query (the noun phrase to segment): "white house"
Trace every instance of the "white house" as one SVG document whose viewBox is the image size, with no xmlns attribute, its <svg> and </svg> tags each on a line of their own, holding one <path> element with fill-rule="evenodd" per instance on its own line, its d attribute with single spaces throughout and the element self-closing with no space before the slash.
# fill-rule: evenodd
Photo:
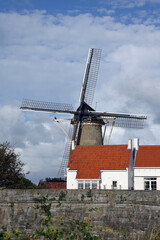
<svg viewBox="0 0 160 240">
<path fill-rule="evenodd" d="M 133 148 L 130 140 L 127 145 L 120 145 L 80 146 L 76 146 L 75 150 L 72 150 L 69 161 L 67 171 L 67 189 L 124 189 L 147 190 L 160 190 L 160 146 L 139 146 L 139 140 L 134 138 L 133 143 Z"/>
<path fill-rule="evenodd" d="M 71 151 L 70 157 L 67 170 L 67 189 L 129 189 L 133 188 L 133 168 L 132 151 L 131 146 L 123 145 L 99 145 L 97 146 L 76 146 L 75 150 Z"/>
<path fill-rule="evenodd" d="M 135 158 L 134 177 L 134 189 L 137 190 L 160 190 L 160 146 L 139 146 L 139 147 L 135 152 Z"/>
</svg>

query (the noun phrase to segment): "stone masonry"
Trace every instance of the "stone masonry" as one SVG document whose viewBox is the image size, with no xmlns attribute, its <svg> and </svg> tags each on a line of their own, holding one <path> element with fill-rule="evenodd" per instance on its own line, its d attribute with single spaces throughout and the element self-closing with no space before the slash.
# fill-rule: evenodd
<svg viewBox="0 0 160 240">
<path fill-rule="evenodd" d="M 22 230 L 27 235 L 33 233 L 40 225 L 42 217 L 40 210 L 35 207 L 37 204 L 34 199 L 41 199 L 46 196 L 51 203 L 51 209 L 53 221 L 57 223 L 60 218 L 67 227 L 68 222 L 77 219 L 87 222 L 92 227 L 93 233 L 98 235 L 102 239 L 116 240 L 119 239 L 148 239 L 153 229 L 160 229 L 160 191 L 134 191 L 112 190 L 53 190 L 49 189 L 21 190 L 8 190 L 4 189 L 0 191 L 0 228 L 6 225 L 9 231 L 12 228 Z"/>
</svg>

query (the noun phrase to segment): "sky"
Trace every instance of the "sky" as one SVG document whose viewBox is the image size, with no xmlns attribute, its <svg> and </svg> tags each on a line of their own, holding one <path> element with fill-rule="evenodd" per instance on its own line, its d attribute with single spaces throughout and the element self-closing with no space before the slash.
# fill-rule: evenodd
<svg viewBox="0 0 160 240">
<path fill-rule="evenodd" d="M 0 143 L 9 142 L 20 155 L 21 161 L 25 163 L 25 171 L 31 171 L 27 177 L 35 183 L 47 177 L 56 177 L 62 160 L 66 139 L 58 124 L 53 122 L 54 117 L 61 118 L 69 118 L 73 116 L 26 111 L 19 110 L 23 98 L 38 100 L 72 104 L 76 110 L 79 103 L 79 97 L 89 48 L 102 48 L 102 54 L 96 90 L 92 107 L 99 111 L 117 112 L 147 115 L 147 120 L 144 129 L 131 129 L 113 128 L 110 144 L 127 144 L 129 138 L 139 138 L 140 145 L 160 145 L 160 0 L 63 0 L 0 0 Z M 64 122 L 63 127 L 68 131 L 69 123 Z M 107 128 L 106 142 L 111 128 Z"/>
</svg>

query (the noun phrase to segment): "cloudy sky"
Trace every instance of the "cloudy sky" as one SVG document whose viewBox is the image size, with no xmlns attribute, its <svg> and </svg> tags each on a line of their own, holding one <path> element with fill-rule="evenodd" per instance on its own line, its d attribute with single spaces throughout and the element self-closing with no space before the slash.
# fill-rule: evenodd
<svg viewBox="0 0 160 240">
<path fill-rule="evenodd" d="M 79 96 L 89 47 L 102 49 L 102 57 L 94 101 L 92 107 L 98 110 L 145 114 L 148 118 L 145 128 L 141 130 L 114 128 L 111 139 L 110 144 L 126 144 L 129 138 L 139 137 L 141 145 L 155 144 L 160 146 L 160 0 L 53 0 L 0 0 L 0 143 L 7 141 L 21 154 L 21 160 L 26 164 L 25 170 L 30 171 L 29 178 L 36 183 L 46 177 L 56 177 L 61 163 L 66 139 L 63 133 L 57 124 L 53 122 L 54 114 L 35 112 L 24 112 L 19 109 L 23 98 L 74 104 L 74 108 L 78 108 Z M 63 126 L 68 130 L 69 125 L 65 122 Z M 58 117 L 70 117 L 63 115 Z"/>
</svg>

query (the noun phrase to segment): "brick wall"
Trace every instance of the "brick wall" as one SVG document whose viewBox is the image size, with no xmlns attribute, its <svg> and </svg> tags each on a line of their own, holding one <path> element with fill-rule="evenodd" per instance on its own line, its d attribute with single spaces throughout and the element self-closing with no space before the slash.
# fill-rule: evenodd
<svg viewBox="0 0 160 240">
<path fill-rule="evenodd" d="M 66 182 L 47 182 L 43 181 L 45 182 L 40 182 L 38 186 L 39 188 L 43 188 L 46 189 L 44 188 L 53 189 L 66 189 Z"/>
</svg>

